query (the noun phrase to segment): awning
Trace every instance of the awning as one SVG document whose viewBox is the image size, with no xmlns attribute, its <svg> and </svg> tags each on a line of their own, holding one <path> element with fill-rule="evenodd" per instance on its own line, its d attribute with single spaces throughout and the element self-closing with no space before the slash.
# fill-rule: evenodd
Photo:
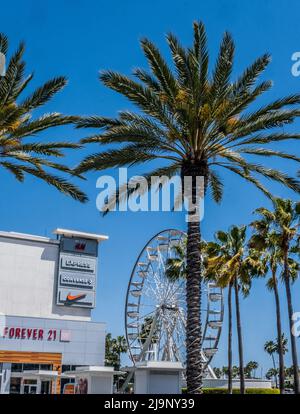
<svg viewBox="0 0 300 414">
<path fill-rule="evenodd" d="M 29 371 L 25 371 L 16 373 L 12 373 L 12 377 L 16 376 L 16 374 L 18 378 L 33 379 L 50 380 L 54 380 L 59 376 L 58 371 L 37 370 L 36 370 L 27 370 Z"/>
</svg>

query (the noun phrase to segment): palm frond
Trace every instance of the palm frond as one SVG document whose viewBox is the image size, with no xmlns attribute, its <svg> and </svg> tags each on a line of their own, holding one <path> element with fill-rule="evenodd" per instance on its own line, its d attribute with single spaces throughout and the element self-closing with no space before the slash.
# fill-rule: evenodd
<svg viewBox="0 0 300 414">
<path fill-rule="evenodd" d="M 220 203 L 222 199 L 223 193 L 223 188 L 224 186 L 219 176 L 215 171 L 211 170 L 210 172 L 209 181 L 209 187 L 210 187 L 213 199 L 218 203 Z"/>
<path fill-rule="evenodd" d="M 54 95 L 65 87 L 67 83 L 67 79 L 64 77 L 59 77 L 48 81 L 43 85 L 35 90 L 32 95 L 25 99 L 20 105 L 28 111 L 29 111 L 43 105 L 51 99 Z"/>
</svg>

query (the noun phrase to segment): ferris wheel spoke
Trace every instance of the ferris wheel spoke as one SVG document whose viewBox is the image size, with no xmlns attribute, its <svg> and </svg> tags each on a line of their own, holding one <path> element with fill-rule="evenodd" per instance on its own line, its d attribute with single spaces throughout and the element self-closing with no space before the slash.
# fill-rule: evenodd
<svg viewBox="0 0 300 414">
<path fill-rule="evenodd" d="M 185 280 L 182 281 L 177 283 L 179 284 L 175 285 L 174 283 L 173 287 L 175 288 L 168 293 L 168 299 L 170 296 L 173 297 L 182 289 L 183 291 L 185 284 Z"/>
<path fill-rule="evenodd" d="M 147 318 L 145 317 L 150 317 L 148 316 L 155 314 L 156 310 L 154 310 L 152 311 L 147 313 L 136 318 L 136 322 L 137 321 Z"/>
</svg>

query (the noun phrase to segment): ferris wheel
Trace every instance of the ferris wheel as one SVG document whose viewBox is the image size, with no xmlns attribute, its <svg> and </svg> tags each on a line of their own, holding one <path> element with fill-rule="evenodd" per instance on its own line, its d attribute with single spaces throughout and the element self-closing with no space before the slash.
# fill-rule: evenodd
<svg viewBox="0 0 300 414">
<path fill-rule="evenodd" d="M 134 366 L 138 362 L 150 360 L 181 362 L 185 364 L 186 355 L 185 338 L 186 316 L 186 285 L 185 278 L 171 278 L 166 276 L 166 269 L 170 259 L 179 258 L 179 252 L 184 249 L 186 241 L 186 234 L 177 230 L 171 229 L 163 231 L 156 235 L 148 242 L 139 255 L 132 272 L 127 291 L 125 310 L 125 328 L 129 354 Z M 224 309 L 222 289 L 212 282 L 203 283 L 202 312 L 202 333 L 201 356 L 206 371 L 209 376 L 215 377 L 214 373 L 209 364 L 217 351 L 223 322 Z"/>
</svg>

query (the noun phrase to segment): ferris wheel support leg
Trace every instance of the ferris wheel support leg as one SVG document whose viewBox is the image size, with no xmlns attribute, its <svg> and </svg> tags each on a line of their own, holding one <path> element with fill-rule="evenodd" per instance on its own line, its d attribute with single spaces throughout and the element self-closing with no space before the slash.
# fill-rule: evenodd
<svg viewBox="0 0 300 414">
<path fill-rule="evenodd" d="M 150 330 L 149 335 L 147 338 L 147 339 L 144 344 L 139 357 L 139 361 L 142 361 L 143 356 L 144 357 L 147 350 L 148 349 L 153 337 L 154 332 L 155 332 L 157 320 L 158 318 L 158 310 L 157 310 L 153 319 Z M 130 371 L 120 391 L 122 393 L 124 393 L 134 374 L 134 371 Z"/>
</svg>

